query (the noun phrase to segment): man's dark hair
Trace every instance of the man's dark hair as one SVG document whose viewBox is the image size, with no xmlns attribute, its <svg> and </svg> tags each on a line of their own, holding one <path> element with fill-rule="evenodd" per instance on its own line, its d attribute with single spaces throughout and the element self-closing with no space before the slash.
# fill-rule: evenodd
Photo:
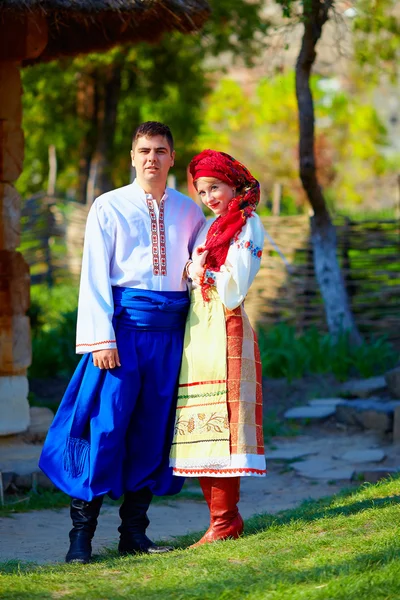
<svg viewBox="0 0 400 600">
<path fill-rule="evenodd" d="M 159 135 L 164 136 L 167 140 L 170 147 L 171 153 L 174 149 L 174 143 L 172 134 L 170 128 L 166 125 L 159 122 L 153 121 L 148 121 L 141 124 L 136 130 L 133 136 L 132 145 L 134 147 L 139 137 L 154 137 Z"/>
</svg>

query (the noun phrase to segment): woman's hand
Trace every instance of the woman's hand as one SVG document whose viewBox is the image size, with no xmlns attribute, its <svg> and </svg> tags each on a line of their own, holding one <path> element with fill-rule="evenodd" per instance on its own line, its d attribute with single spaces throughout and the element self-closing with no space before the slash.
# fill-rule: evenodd
<svg viewBox="0 0 400 600">
<path fill-rule="evenodd" d="M 198 285 L 200 285 L 204 274 L 205 269 L 205 265 L 208 253 L 208 250 L 205 250 L 203 246 L 198 246 L 195 250 L 192 256 L 193 261 L 189 266 L 187 270 L 190 278 Z"/>
<path fill-rule="evenodd" d="M 101 369 L 111 369 L 121 366 L 117 348 L 113 349 L 107 349 L 95 351 L 92 352 L 94 366 L 95 366 Z"/>
</svg>

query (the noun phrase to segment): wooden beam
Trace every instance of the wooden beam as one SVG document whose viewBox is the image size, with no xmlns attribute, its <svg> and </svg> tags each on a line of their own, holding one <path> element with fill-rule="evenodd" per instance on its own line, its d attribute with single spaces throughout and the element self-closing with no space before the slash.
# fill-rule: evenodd
<svg viewBox="0 0 400 600">
<path fill-rule="evenodd" d="M 0 61 L 21 62 L 24 60 L 34 59 L 40 56 L 43 51 L 46 47 L 48 42 L 48 29 L 46 17 L 41 13 L 16 14 L 10 11 L 3 16 L 3 20 L 0 21 Z"/>
</svg>

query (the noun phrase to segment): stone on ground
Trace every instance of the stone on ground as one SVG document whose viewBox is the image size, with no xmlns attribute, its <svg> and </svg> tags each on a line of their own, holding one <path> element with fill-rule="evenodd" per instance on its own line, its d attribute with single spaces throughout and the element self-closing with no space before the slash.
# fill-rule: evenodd
<svg viewBox="0 0 400 600">
<path fill-rule="evenodd" d="M 385 380 L 390 393 L 394 397 L 400 399 L 400 366 L 393 369 L 385 374 Z"/>
<path fill-rule="evenodd" d="M 8 443 L 4 440 L 1 440 L 0 447 L 0 471 L 12 471 L 18 474 L 28 474 L 38 470 L 38 461 L 41 453 L 42 447 L 41 445 L 19 443 Z"/>
<path fill-rule="evenodd" d="M 46 436 L 54 417 L 54 413 L 49 408 L 45 407 L 30 407 L 30 425 L 25 435 L 24 433 L 24 439 L 31 441 L 44 441 Z"/>
<path fill-rule="evenodd" d="M 301 476 L 312 479 L 333 480 L 351 480 L 354 472 L 354 468 L 348 464 L 322 457 L 317 457 L 293 464 L 294 470 Z"/>
<path fill-rule="evenodd" d="M 393 432 L 393 443 L 396 444 L 400 443 L 400 406 L 396 406 L 394 410 Z"/>
<path fill-rule="evenodd" d="M 378 393 L 382 391 L 387 387 L 385 377 L 381 376 L 364 379 L 350 380 L 344 383 L 340 388 L 340 394 L 361 398 L 366 398 L 374 394 Z"/>
<path fill-rule="evenodd" d="M 26 431 L 29 425 L 29 405 L 27 400 L 28 390 L 28 381 L 25 376 L 20 375 L 16 376 L 0 376 L 0 436 L 7 436 L 16 433 Z"/>
<path fill-rule="evenodd" d="M 306 447 L 294 444 L 292 445 L 288 444 L 280 447 L 275 448 L 271 450 L 266 449 L 266 455 L 267 461 L 276 460 L 285 460 L 289 461 L 313 454 L 314 452 Z"/>
<path fill-rule="evenodd" d="M 305 419 L 320 420 L 325 419 L 335 414 L 335 406 L 333 405 L 323 406 L 325 405 L 319 405 L 315 406 L 303 406 L 292 408 L 288 410 L 283 414 L 286 419 Z"/>
<path fill-rule="evenodd" d="M 394 412 L 397 402 L 379 402 L 375 400 L 353 400 L 344 402 L 336 406 L 336 419 L 340 422 L 349 425 L 354 425 L 359 426 L 365 429 L 370 429 L 384 433 L 392 431 L 393 427 L 393 418 Z"/>
<path fill-rule="evenodd" d="M 344 399 L 340 397 L 334 397 L 330 398 L 322 398 L 310 400 L 309 399 L 308 404 L 311 406 L 326 406 L 326 407 L 330 406 L 335 407 L 339 404 L 343 403 Z"/>
<path fill-rule="evenodd" d="M 8 489 L 12 484 L 19 489 L 28 490 L 38 486 L 49 489 L 54 488 L 53 484 L 38 467 L 38 463 L 42 448 L 41 444 L 32 444 L 22 443 L 15 440 L 8 442 L 6 437 L 0 440 L 0 471 L 3 475 L 3 485 Z"/>
<path fill-rule="evenodd" d="M 386 455 L 384 451 L 380 449 L 360 449 L 358 450 L 350 450 L 339 456 L 337 458 L 341 460 L 347 461 L 353 463 L 361 463 L 380 462 L 385 459 Z"/>
</svg>

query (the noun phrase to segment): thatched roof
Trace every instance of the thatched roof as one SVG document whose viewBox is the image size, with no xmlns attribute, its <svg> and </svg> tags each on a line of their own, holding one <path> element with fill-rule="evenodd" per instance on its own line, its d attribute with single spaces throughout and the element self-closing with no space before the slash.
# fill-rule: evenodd
<svg viewBox="0 0 400 600">
<path fill-rule="evenodd" d="M 14 20 L 18 14 L 23 15 L 38 13 L 45 16 L 48 25 L 49 37 L 47 46 L 38 58 L 31 62 L 47 61 L 64 56 L 71 56 L 82 53 L 105 50 L 117 44 L 145 41 L 154 42 L 165 32 L 175 30 L 188 33 L 195 31 L 201 27 L 209 15 L 210 9 L 206 0 L 0 0 L 0 22 L 11 16 Z"/>
</svg>

